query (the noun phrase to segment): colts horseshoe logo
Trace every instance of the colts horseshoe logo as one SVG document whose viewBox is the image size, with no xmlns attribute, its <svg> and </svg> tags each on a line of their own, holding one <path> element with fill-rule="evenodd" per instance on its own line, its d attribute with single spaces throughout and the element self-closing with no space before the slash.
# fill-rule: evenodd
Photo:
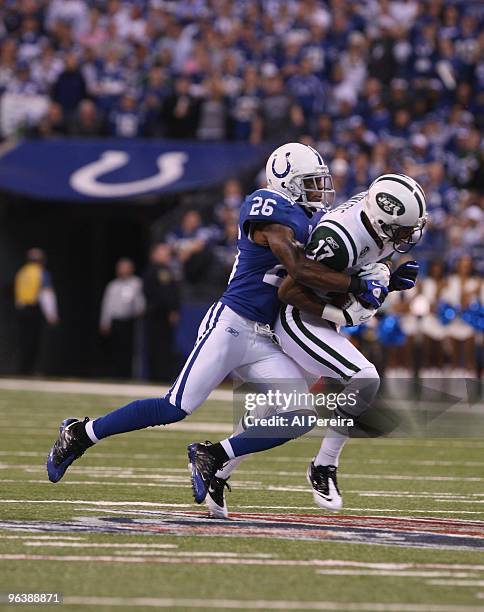
<svg viewBox="0 0 484 612">
<path fill-rule="evenodd" d="M 286 160 L 286 166 L 285 170 L 281 173 L 278 173 L 275 168 L 275 165 L 276 159 L 273 159 L 272 166 L 272 170 L 274 174 L 277 178 L 282 178 L 286 177 L 289 173 L 291 168 L 291 165 L 288 159 L 290 155 L 290 151 L 285 154 Z"/>
<path fill-rule="evenodd" d="M 101 182 L 100 179 L 103 175 L 121 168 L 129 163 L 129 155 L 123 151 L 114 151 L 110 150 L 103 153 L 99 159 L 79 169 L 70 176 L 70 186 L 78 192 L 88 196 L 102 198 L 111 198 L 132 196 L 158 190 L 180 179 L 184 171 L 184 165 L 189 158 L 184 152 L 172 152 L 159 155 L 156 162 L 159 171 L 150 177 L 123 183 L 111 183 Z"/>
</svg>

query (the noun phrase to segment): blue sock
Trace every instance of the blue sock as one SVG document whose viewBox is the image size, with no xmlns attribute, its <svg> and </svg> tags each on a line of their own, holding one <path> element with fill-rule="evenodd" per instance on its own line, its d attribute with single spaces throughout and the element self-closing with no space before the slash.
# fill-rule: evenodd
<svg viewBox="0 0 484 612">
<path fill-rule="evenodd" d="M 92 427 L 94 434 L 99 440 L 113 435 L 141 429 L 151 426 L 164 425 L 182 420 L 187 416 L 186 412 L 170 403 L 166 398 L 150 398 L 148 399 L 136 400 L 93 421 Z"/>
<path fill-rule="evenodd" d="M 303 418 L 301 424 L 290 424 L 285 426 L 262 426 L 256 425 L 249 427 L 243 432 L 228 439 L 229 444 L 232 448 L 235 457 L 263 451 L 279 446 L 293 439 L 300 437 L 312 429 L 315 424 L 308 421 L 308 412 L 303 412 L 299 413 L 295 411 L 284 415 L 292 423 L 292 418 L 295 417 Z"/>
</svg>

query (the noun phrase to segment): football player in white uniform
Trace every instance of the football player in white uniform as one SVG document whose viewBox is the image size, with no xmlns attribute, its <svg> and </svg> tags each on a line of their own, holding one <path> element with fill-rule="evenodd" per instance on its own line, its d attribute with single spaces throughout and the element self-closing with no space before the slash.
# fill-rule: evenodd
<svg viewBox="0 0 484 612">
<path fill-rule="evenodd" d="M 379 281 L 387 286 L 390 291 L 409 289 L 415 285 L 418 269 L 417 261 L 408 261 L 391 273 L 386 261 L 395 253 L 408 252 L 420 239 L 427 219 L 425 195 L 419 184 L 407 175 L 386 174 L 377 178 L 366 192 L 359 193 L 337 208 L 325 214 L 313 231 L 306 246 L 307 256 L 324 264 L 332 269 Z M 358 400 L 353 406 L 347 405 L 335 409 L 335 416 L 357 419 L 373 402 L 379 387 L 379 376 L 375 367 L 340 331 L 340 326 L 361 324 L 371 318 L 377 310 L 364 307 L 353 295 L 348 295 L 345 304 L 334 305 L 334 294 L 310 290 L 287 276 L 279 286 L 279 296 L 283 304 L 275 330 L 283 349 L 308 375 L 308 379 L 335 379 L 343 385 L 346 398 L 352 392 L 357 394 Z M 317 455 L 309 465 L 307 475 L 316 504 L 323 508 L 338 510 L 342 508 L 342 499 L 337 482 L 337 470 L 340 453 L 349 436 L 348 427 L 328 430 Z M 239 457 L 227 463 L 211 482 L 206 502 L 211 514 L 218 517 L 227 517 L 224 489 L 228 477 L 243 458 Z"/>
</svg>

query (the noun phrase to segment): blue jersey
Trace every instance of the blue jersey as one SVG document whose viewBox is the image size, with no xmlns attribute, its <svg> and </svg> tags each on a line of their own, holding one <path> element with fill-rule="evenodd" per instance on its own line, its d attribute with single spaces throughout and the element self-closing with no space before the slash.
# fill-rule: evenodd
<svg viewBox="0 0 484 612">
<path fill-rule="evenodd" d="M 302 207 L 283 194 L 271 189 L 260 189 L 248 196 L 242 205 L 240 214 L 237 256 L 229 280 L 227 289 L 221 298 L 222 302 L 240 315 L 250 320 L 272 325 L 278 313 L 280 305 L 277 292 L 286 272 L 283 266 L 268 247 L 261 246 L 251 240 L 251 227 L 258 223 L 273 223 L 288 226 L 293 230 L 296 241 L 304 247 L 320 215 L 310 218 Z"/>
</svg>

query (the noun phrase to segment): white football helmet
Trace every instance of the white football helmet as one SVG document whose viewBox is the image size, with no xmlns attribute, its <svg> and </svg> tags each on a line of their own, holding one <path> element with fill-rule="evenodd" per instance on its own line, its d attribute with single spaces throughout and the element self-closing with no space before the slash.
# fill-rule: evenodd
<svg viewBox="0 0 484 612">
<path fill-rule="evenodd" d="M 268 186 L 273 189 L 289 196 L 301 205 L 314 210 L 329 210 L 333 204 L 335 192 L 331 175 L 320 154 L 312 147 L 299 143 L 288 143 L 277 148 L 270 156 L 266 165 L 266 174 Z"/>
<path fill-rule="evenodd" d="M 422 236 L 423 230 L 427 220 L 426 201 L 423 189 L 414 179 L 406 175 L 389 173 L 380 176 L 371 183 L 364 204 L 364 209 L 373 227 L 384 242 L 393 242 L 394 247 L 397 252 L 405 253 L 418 243 Z"/>
</svg>

